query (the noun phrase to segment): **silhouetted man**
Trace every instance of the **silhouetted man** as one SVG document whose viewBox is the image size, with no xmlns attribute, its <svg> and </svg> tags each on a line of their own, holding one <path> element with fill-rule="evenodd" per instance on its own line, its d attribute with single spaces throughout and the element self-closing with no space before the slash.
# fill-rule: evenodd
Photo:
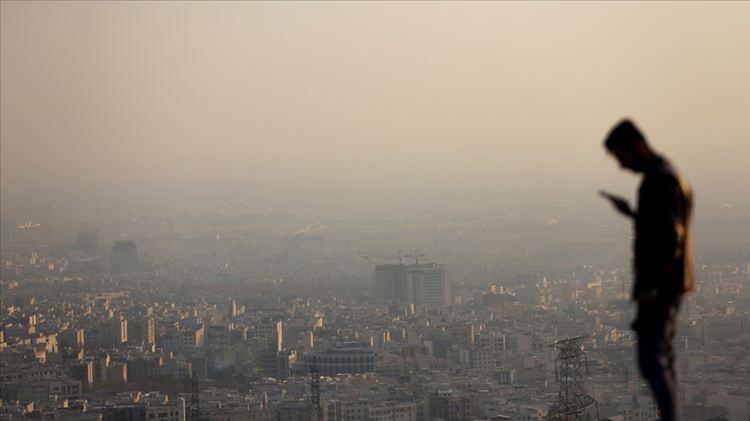
<svg viewBox="0 0 750 421">
<path fill-rule="evenodd" d="M 677 315 L 683 294 L 693 288 L 690 223 L 692 203 L 691 189 L 668 161 L 651 149 L 643 135 L 631 121 L 623 120 L 612 129 L 605 142 L 605 147 L 619 162 L 622 167 L 643 175 L 638 194 L 638 210 L 631 208 L 626 200 L 605 192 L 599 192 L 603 197 L 607 198 L 620 213 L 635 220 L 634 267 L 635 279 L 632 297 L 638 307 L 636 319 L 632 325 L 638 337 L 638 360 L 642 375 L 648 381 L 657 402 L 663 420 L 679 420 L 678 401 L 678 384 L 675 363 L 674 340 Z"/>
</svg>

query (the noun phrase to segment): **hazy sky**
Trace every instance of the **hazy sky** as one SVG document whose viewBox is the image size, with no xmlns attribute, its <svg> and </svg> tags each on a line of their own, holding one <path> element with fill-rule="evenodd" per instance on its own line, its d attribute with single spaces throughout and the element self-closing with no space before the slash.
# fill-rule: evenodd
<svg viewBox="0 0 750 421">
<path fill-rule="evenodd" d="M 151 188 L 192 185 L 210 189 L 222 186 L 250 191 L 314 192 L 333 189 L 348 194 L 384 193 L 397 186 L 436 191 L 513 189 L 591 191 L 629 180 L 603 152 L 600 141 L 610 126 L 622 116 L 634 116 L 657 148 L 667 153 L 699 189 L 749 193 L 750 175 L 750 3 L 500 2 L 496 3 L 192 2 L 1 2 L 1 174 L 4 193 L 30 188 L 40 191 Z"/>
</svg>

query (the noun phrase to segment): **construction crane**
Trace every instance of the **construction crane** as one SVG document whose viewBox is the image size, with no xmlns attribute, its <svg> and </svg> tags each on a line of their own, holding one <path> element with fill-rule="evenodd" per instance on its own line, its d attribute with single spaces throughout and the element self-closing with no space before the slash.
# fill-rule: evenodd
<svg viewBox="0 0 750 421">
<path fill-rule="evenodd" d="M 415 259 L 415 264 L 418 265 L 419 265 L 419 258 L 425 256 L 424 254 L 417 252 L 419 251 L 415 251 L 412 253 L 403 255 L 400 257 L 414 257 Z"/>
<path fill-rule="evenodd" d="M 358 256 L 362 259 L 372 264 L 374 259 L 388 259 L 386 260 L 394 259 L 398 259 L 399 265 L 403 264 L 403 258 L 411 255 L 404 255 L 398 250 L 395 255 L 388 256 L 376 255 L 371 255 L 362 250 L 358 251 Z"/>
</svg>

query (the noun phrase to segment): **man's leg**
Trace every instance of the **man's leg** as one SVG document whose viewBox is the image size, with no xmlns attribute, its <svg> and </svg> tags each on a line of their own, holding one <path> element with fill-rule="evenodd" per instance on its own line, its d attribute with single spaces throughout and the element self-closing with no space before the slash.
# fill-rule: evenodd
<svg viewBox="0 0 750 421">
<path fill-rule="evenodd" d="M 672 334 L 670 334 L 670 316 L 671 312 L 667 306 L 655 304 L 660 307 L 649 309 L 640 307 L 638 318 L 646 317 L 649 323 L 638 331 L 638 359 L 641 372 L 644 378 L 648 381 L 660 411 L 662 420 L 667 421 L 679 420 L 677 408 L 677 387 L 674 366 L 674 354 L 672 348 Z"/>
<path fill-rule="evenodd" d="M 677 303 L 669 306 L 669 316 L 666 324 L 665 347 L 665 355 L 667 359 L 671 380 L 670 384 L 672 388 L 671 391 L 675 407 L 676 420 L 680 418 L 679 382 L 678 369 L 676 361 L 675 339 L 677 324 L 677 317 L 679 309 L 679 300 Z"/>
</svg>

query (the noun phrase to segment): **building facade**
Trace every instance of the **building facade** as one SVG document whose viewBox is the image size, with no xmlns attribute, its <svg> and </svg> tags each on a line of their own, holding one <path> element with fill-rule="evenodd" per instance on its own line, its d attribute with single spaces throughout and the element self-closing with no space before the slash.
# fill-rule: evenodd
<svg viewBox="0 0 750 421">
<path fill-rule="evenodd" d="M 324 351 L 317 351 L 306 353 L 303 358 L 305 366 L 307 372 L 310 372 L 313 366 L 316 366 L 320 375 L 329 376 L 333 376 L 340 373 L 353 374 L 375 372 L 375 354 L 372 348 L 365 344 L 358 342 L 340 342 Z"/>
</svg>

